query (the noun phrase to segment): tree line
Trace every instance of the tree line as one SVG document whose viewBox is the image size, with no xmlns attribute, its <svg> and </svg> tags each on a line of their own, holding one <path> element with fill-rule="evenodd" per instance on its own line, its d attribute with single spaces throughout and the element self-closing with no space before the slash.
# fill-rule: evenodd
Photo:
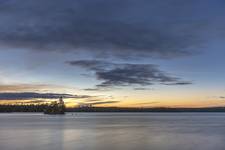
<svg viewBox="0 0 225 150">
<path fill-rule="evenodd" d="M 11 105 L 0 105 L 0 112 L 42 112 L 49 106 L 46 104 L 30 104 L 28 105 L 29 104 L 24 105 L 26 104 L 17 105 L 13 105 L 9 104 Z"/>
<path fill-rule="evenodd" d="M 163 107 L 155 108 L 130 108 L 112 107 L 85 107 L 79 108 L 81 107 L 77 107 L 73 108 L 65 108 L 65 111 L 68 112 L 225 112 L 225 107 L 217 107 L 199 108 L 167 108 Z M 47 111 L 45 110 L 49 108 L 49 104 L 23 104 L 19 105 L 0 105 L 0 112 L 42 112 Z"/>
</svg>

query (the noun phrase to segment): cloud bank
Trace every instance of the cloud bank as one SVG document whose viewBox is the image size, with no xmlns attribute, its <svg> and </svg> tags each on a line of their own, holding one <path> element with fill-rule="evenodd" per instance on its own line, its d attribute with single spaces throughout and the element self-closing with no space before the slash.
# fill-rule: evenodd
<svg viewBox="0 0 225 150">
<path fill-rule="evenodd" d="M 195 53 L 191 48 L 200 46 L 211 34 L 216 35 L 222 30 L 224 25 L 223 18 L 225 12 L 223 8 L 224 1 L 218 0 L 213 1 L 207 0 L 204 1 L 200 0 L 170 0 L 166 1 L 144 0 L 115 0 L 111 1 L 99 0 L 44 0 L 22 0 L 18 1 L 12 0 L 0 0 L 0 42 L 1 46 L 20 48 L 25 48 L 29 50 L 42 51 L 59 51 L 64 52 L 68 51 L 78 53 L 86 52 L 96 56 L 112 56 L 118 58 L 125 58 L 150 57 L 171 58 L 190 55 Z"/>
</svg>

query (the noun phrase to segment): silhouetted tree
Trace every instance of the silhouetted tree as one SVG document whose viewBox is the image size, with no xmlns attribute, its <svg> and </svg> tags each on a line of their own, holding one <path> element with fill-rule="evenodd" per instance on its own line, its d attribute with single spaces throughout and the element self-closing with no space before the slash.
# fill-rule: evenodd
<svg viewBox="0 0 225 150">
<path fill-rule="evenodd" d="M 65 107 L 64 103 L 62 99 L 62 97 L 60 97 L 59 102 L 55 102 L 57 101 L 51 103 L 51 104 L 46 107 L 44 111 L 45 114 L 65 114 Z"/>
</svg>

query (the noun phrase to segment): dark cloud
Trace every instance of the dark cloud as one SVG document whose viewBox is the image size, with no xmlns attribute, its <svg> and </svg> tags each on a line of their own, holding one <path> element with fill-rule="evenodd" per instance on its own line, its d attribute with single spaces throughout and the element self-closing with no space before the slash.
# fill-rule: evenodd
<svg viewBox="0 0 225 150">
<path fill-rule="evenodd" d="M 133 105 L 148 105 L 159 104 L 161 102 L 155 101 L 151 102 L 146 102 L 140 103 L 136 103 Z"/>
<path fill-rule="evenodd" d="M 109 100 L 111 101 L 99 100 L 96 100 L 92 101 L 80 103 L 78 104 L 82 106 L 83 105 L 93 105 L 91 106 L 96 105 L 109 104 L 119 103 L 121 101 L 113 101 Z"/>
<path fill-rule="evenodd" d="M 165 72 L 158 69 L 158 66 L 151 64 L 125 64 L 111 63 L 103 61 L 81 60 L 77 60 L 79 61 L 75 61 L 65 62 L 73 66 L 78 66 L 95 72 L 95 74 L 98 80 L 102 81 L 101 84 L 97 85 L 97 88 L 106 88 L 116 86 L 140 85 L 143 86 L 151 85 L 156 83 L 168 85 L 182 85 L 191 84 L 191 82 L 182 81 L 179 77 L 174 77 Z"/>
<path fill-rule="evenodd" d="M 59 97 L 70 98 L 79 98 L 77 99 L 81 98 L 81 99 L 85 98 L 89 98 L 92 96 L 84 95 L 75 95 L 67 94 L 51 93 L 42 93 L 26 92 L 19 92 L 21 93 L 17 92 L 19 93 L 0 93 L 0 100 L 24 100 L 41 99 L 58 99 Z"/>
<path fill-rule="evenodd" d="M 139 91 L 146 90 L 152 90 L 154 89 L 146 88 L 135 88 L 133 89 Z"/>
<path fill-rule="evenodd" d="M 86 91 L 98 91 L 100 89 L 96 88 L 87 88 L 82 90 Z"/>
<path fill-rule="evenodd" d="M 92 92 L 97 91 L 109 91 L 111 89 L 103 88 L 105 89 L 96 87 L 94 88 L 87 88 L 82 90 L 91 92 L 94 91 Z"/>
<path fill-rule="evenodd" d="M 210 35 L 215 35 L 225 28 L 220 28 L 224 26 L 223 17 L 225 12 L 223 6 L 225 1 L 219 0 L 212 1 L 208 0 L 204 1 L 200 0 L 170 0 L 166 1 L 146 0 L 115 0 L 111 1 L 99 0 L 44 0 L 22 0 L 18 1 L 12 0 L 0 0 L 0 42 L 1 46 L 17 47 L 40 51 L 72 51 L 77 53 L 85 51 L 92 54 L 100 56 L 113 56 L 123 58 L 127 58 L 140 56 L 145 57 L 156 57 L 167 58 L 185 56 L 189 55 L 193 53 L 192 48 L 200 46 Z"/>
<path fill-rule="evenodd" d="M 87 103 L 94 102 L 98 102 L 103 100 L 97 99 L 86 99 L 85 102 Z"/>
<path fill-rule="evenodd" d="M 165 85 L 185 85 L 192 84 L 192 82 L 188 81 L 177 81 L 179 82 L 171 83 L 162 83 Z"/>
<path fill-rule="evenodd" d="M 92 105 L 97 105 L 104 104 L 108 104 L 119 103 L 121 101 L 103 101 L 99 102 L 89 103 Z"/>
</svg>

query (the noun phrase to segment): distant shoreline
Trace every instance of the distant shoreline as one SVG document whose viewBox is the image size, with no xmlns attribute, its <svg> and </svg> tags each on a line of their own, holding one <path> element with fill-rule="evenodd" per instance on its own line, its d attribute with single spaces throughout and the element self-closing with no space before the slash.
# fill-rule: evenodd
<svg viewBox="0 0 225 150">
<path fill-rule="evenodd" d="M 66 112 L 126 112 L 157 112 L 177 112 L 175 113 L 184 112 L 225 112 L 225 107 L 213 107 L 195 108 L 169 108 L 165 107 L 149 108 L 134 108 L 116 107 L 80 107 L 82 108 L 76 107 L 78 108 L 66 108 Z M 44 112 L 46 105 L 0 105 L 0 113 L 21 112 Z"/>
<path fill-rule="evenodd" d="M 164 107 L 158 108 L 129 108 L 111 107 L 94 107 L 90 108 L 69 108 L 68 107 L 67 112 L 126 112 L 124 113 L 129 112 L 157 112 L 155 113 L 162 112 L 172 112 L 170 113 L 177 112 L 175 113 L 182 112 L 225 112 L 225 107 L 216 107 L 198 108 L 162 108 Z"/>
</svg>

